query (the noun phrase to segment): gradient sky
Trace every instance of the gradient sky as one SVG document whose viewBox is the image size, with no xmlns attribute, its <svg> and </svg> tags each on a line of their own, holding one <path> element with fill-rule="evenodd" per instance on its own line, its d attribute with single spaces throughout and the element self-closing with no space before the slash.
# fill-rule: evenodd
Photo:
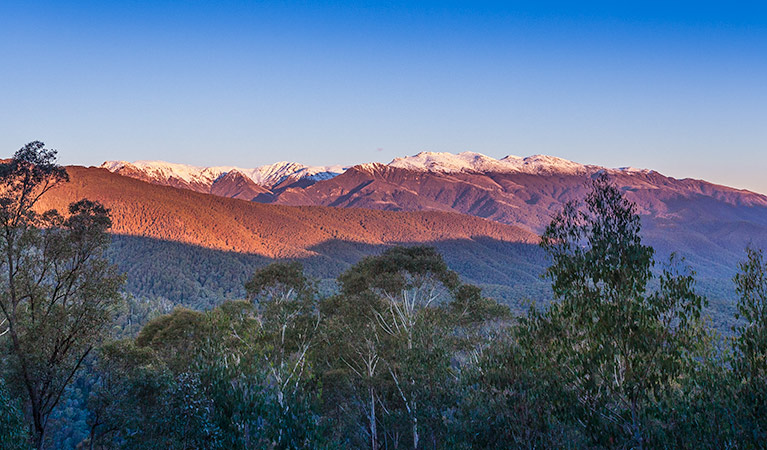
<svg viewBox="0 0 767 450">
<path fill-rule="evenodd" d="M 62 163 L 92 165 L 113 159 L 157 159 L 201 165 L 235 165 L 250 167 L 282 160 L 325 165 L 381 161 L 422 151 L 477 151 L 491 156 L 549 154 L 589 164 L 651 168 L 675 177 L 694 177 L 767 194 L 767 2 L 629 2 L 351 1 L 69 1 L 54 2 L 1 0 L 0 15 L 0 156 L 7 156 L 30 140 L 42 140 L 59 151 Z"/>
</svg>

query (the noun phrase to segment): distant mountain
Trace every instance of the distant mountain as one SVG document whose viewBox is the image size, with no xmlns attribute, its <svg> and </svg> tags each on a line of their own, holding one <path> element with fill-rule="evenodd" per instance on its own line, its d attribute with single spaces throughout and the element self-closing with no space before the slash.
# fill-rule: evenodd
<svg viewBox="0 0 767 450">
<path fill-rule="evenodd" d="M 201 167 L 160 161 L 138 161 L 131 163 L 124 161 L 106 161 L 101 166 L 109 171 L 152 183 L 236 198 L 248 199 L 245 192 L 235 190 L 235 195 L 229 195 L 230 189 L 215 188 L 226 175 L 232 173 L 240 175 L 261 188 L 249 189 L 255 195 L 251 198 L 263 203 L 267 199 L 275 199 L 287 190 L 305 188 L 317 182 L 329 180 L 347 171 L 350 167 L 336 166 L 307 166 L 293 162 L 281 162 L 249 169 L 230 166 Z M 423 152 L 414 156 L 395 159 L 386 166 L 420 172 L 445 173 L 478 173 L 581 174 L 603 168 L 595 166 L 587 166 L 559 158 L 542 155 L 527 157 L 508 156 L 499 160 L 478 153 L 466 152 L 455 155 L 448 153 Z M 354 166 L 359 169 L 381 166 L 377 163 Z"/>
<path fill-rule="evenodd" d="M 748 244 L 767 247 L 767 196 L 692 179 L 674 179 L 652 170 L 628 168 L 613 169 L 591 165 L 585 165 L 550 156 L 538 155 L 524 158 L 512 156 L 496 159 L 476 153 L 467 152 L 458 154 L 425 152 L 413 156 L 395 159 L 388 164 L 372 163 L 357 165 L 335 175 L 261 186 L 265 191 L 253 188 L 244 195 L 237 191 L 237 197 L 246 199 L 252 195 L 255 202 L 297 206 L 307 205 L 395 211 L 438 211 L 465 214 L 521 227 L 538 235 L 565 202 L 582 199 L 587 192 L 586 180 L 605 170 L 628 198 L 636 203 L 643 220 L 643 234 L 647 242 L 658 250 L 661 261 L 672 251 L 681 254 L 697 272 L 706 290 L 723 302 L 731 302 L 734 295 L 731 279 Z M 149 181 L 161 184 L 171 184 L 156 177 Z M 235 196 L 228 191 L 221 190 L 219 195 Z M 124 175 L 136 176 L 129 171 L 119 171 Z"/>
<path fill-rule="evenodd" d="M 626 193 L 627 197 L 638 204 L 640 214 L 658 219 L 681 220 L 699 203 L 705 201 L 735 208 L 767 208 L 767 196 L 720 186 L 697 180 L 679 180 L 665 176 L 653 171 L 629 169 L 612 169 L 568 163 L 524 165 L 522 170 L 507 170 L 483 171 L 471 169 L 455 170 L 451 167 L 429 165 L 424 168 L 397 159 L 392 164 L 365 164 L 353 167 L 337 177 L 302 188 L 288 188 L 270 198 L 265 194 L 256 198 L 271 203 L 294 205 L 318 205 L 411 211 L 426 210 L 452 211 L 491 219 L 499 222 L 527 226 L 531 231 L 540 232 L 565 202 L 583 198 L 587 190 L 586 180 L 598 172 L 607 171 L 613 181 Z M 710 220 L 733 220 L 729 210 L 722 216 L 707 217 Z M 707 208 L 701 214 L 714 213 Z"/>
<path fill-rule="evenodd" d="M 560 158 L 543 155 L 536 155 L 524 158 L 510 155 L 499 160 L 476 152 L 466 152 L 455 154 L 440 152 L 421 152 L 416 155 L 402 158 L 396 158 L 387 165 L 391 167 L 419 171 L 446 173 L 516 173 L 549 174 L 555 173 L 566 174 L 573 174 L 584 173 L 590 169 L 600 169 L 595 166 L 587 166 Z"/>
<path fill-rule="evenodd" d="M 278 259 L 297 259 L 303 262 L 311 275 L 331 280 L 364 256 L 378 253 L 393 245 L 433 245 L 441 251 L 452 268 L 458 271 L 466 281 L 482 285 L 488 293 L 511 302 L 520 302 L 525 298 L 546 299 L 546 286 L 538 277 L 544 266 L 544 258 L 537 244 L 538 236 L 525 229 L 470 216 L 444 212 L 399 212 L 321 207 L 299 207 L 261 204 L 148 183 L 101 169 L 71 166 L 67 168 L 71 181 L 58 186 L 43 197 L 39 204 L 40 209 L 56 208 L 63 211 L 68 203 L 83 198 L 100 201 L 111 210 L 115 237 L 111 256 L 128 275 L 127 287 L 134 295 L 166 297 L 177 303 L 208 307 L 228 297 L 242 295 L 242 284 L 256 267 Z M 236 172 L 230 171 L 232 185 L 245 189 L 253 187 Z"/>
<path fill-rule="evenodd" d="M 134 163 L 107 161 L 102 166 L 110 171 L 149 182 L 223 196 L 284 205 L 316 205 L 411 211 L 438 210 L 474 215 L 509 224 L 522 225 L 535 232 L 541 232 L 552 215 L 564 202 L 583 197 L 586 178 L 605 170 L 639 207 L 641 214 L 661 219 L 679 217 L 681 211 L 688 207 L 683 201 L 708 199 L 726 205 L 741 207 L 767 207 L 767 196 L 690 179 L 678 180 L 653 171 L 630 168 L 611 169 L 593 165 L 585 165 L 552 156 L 538 155 L 524 158 L 515 156 L 496 159 L 478 153 L 466 152 L 458 154 L 423 152 L 413 156 L 395 159 L 388 164 L 368 163 L 346 168 L 339 166 L 311 167 L 295 163 L 283 162 L 251 169 L 228 167 L 198 167 L 154 161 L 139 161 Z"/>
<path fill-rule="evenodd" d="M 628 198 L 636 203 L 643 222 L 643 236 L 658 252 L 661 262 L 673 251 L 685 257 L 701 279 L 706 290 L 724 303 L 732 302 L 734 295 L 731 279 L 744 255 L 744 248 L 750 244 L 767 248 L 767 196 L 717 185 L 698 180 L 678 180 L 650 170 L 614 169 L 582 165 L 551 158 L 537 157 L 522 159 L 488 160 L 482 157 L 470 159 L 471 164 L 456 165 L 453 158 L 436 158 L 432 155 L 421 154 L 387 164 L 366 164 L 353 167 L 335 178 L 315 183 L 305 188 L 288 188 L 277 194 L 265 194 L 255 197 L 257 201 L 290 205 L 318 205 L 403 211 L 442 211 L 457 212 L 520 226 L 539 234 L 565 202 L 583 199 L 588 191 L 586 181 L 598 172 L 606 171 Z"/>
<path fill-rule="evenodd" d="M 136 161 L 131 163 L 124 161 L 105 161 L 101 167 L 113 172 L 152 183 L 187 189 L 198 192 L 209 193 L 224 196 L 215 192 L 228 192 L 228 189 L 216 189 L 215 185 L 228 174 L 234 172 L 260 187 L 258 193 L 267 192 L 272 188 L 281 185 L 287 185 L 304 180 L 313 182 L 332 178 L 347 169 L 341 166 L 308 166 L 291 162 L 281 162 L 249 169 L 229 166 L 202 167 L 159 161 Z M 238 191 L 238 198 L 244 194 Z"/>
<path fill-rule="evenodd" d="M 212 194 L 223 197 L 233 198 L 247 200 L 251 200 L 259 195 L 270 193 L 268 189 L 255 183 L 252 179 L 248 177 L 235 168 L 218 177 L 209 187 L 206 186 L 207 191 Z"/>
<path fill-rule="evenodd" d="M 84 197 L 101 202 L 111 209 L 115 233 L 175 241 L 215 249 L 255 254 L 273 258 L 304 257 L 316 254 L 316 247 L 331 241 L 346 241 L 360 244 L 379 245 L 487 238 L 506 242 L 537 243 L 537 235 L 522 228 L 464 215 L 441 212 L 394 212 L 370 210 L 267 205 L 203 194 L 187 190 L 155 185 L 115 174 L 103 169 L 71 166 L 67 168 L 71 181 L 58 186 L 43 198 L 39 207 L 62 209 L 70 202 Z"/>
</svg>

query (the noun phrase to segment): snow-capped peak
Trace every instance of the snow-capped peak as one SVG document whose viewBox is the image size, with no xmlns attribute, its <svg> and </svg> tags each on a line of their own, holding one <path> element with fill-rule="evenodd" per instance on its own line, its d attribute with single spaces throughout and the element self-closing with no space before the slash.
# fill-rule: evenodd
<svg viewBox="0 0 767 450">
<path fill-rule="evenodd" d="M 577 174 L 585 172 L 590 166 L 585 165 L 561 158 L 541 154 L 529 156 L 524 158 L 510 155 L 503 158 L 500 161 L 505 163 L 514 171 L 529 173 L 554 173 Z"/>
<path fill-rule="evenodd" d="M 164 182 L 175 179 L 191 184 L 211 184 L 220 177 L 231 171 L 237 171 L 249 178 L 257 184 L 267 187 L 273 187 L 288 178 L 298 179 L 307 178 L 318 181 L 332 178 L 346 170 L 344 166 L 308 166 L 297 163 L 284 161 L 254 168 L 241 168 L 233 166 L 221 166 L 203 167 L 160 161 L 147 161 L 143 160 L 130 163 L 125 161 L 106 161 L 100 166 L 113 172 L 137 171 L 153 179 Z"/>
<path fill-rule="evenodd" d="M 503 168 L 503 164 L 499 161 L 495 159 L 479 153 L 471 152 L 465 152 L 457 154 L 438 152 L 421 152 L 416 155 L 402 158 L 396 158 L 388 165 L 392 167 L 403 168 L 413 170 L 418 170 L 440 172 L 456 172 L 467 171 L 486 172 L 497 171 Z"/>
<path fill-rule="evenodd" d="M 551 173 L 565 173 L 572 174 L 585 172 L 587 166 L 560 158 L 543 155 L 536 155 L 524 158 L 510 155 L 499 160 L 476 152 L 465 152 L 457 154 L 433 152 L 422 152 L 412 156 L 394 159 L 388 166 L 416 170 L 451 173 L 456 172 L 494 172 Z"/>
<path fill-rule="evenodd" d="M 148 179 L 163 184 L 187 184 L 199 187 L 211 186 L 217 179 L 232 171 L 237 171 L 257 184 L 270 189 L 289 179 L 294 180 L 307 179 L 318 181 L 330 179 L 346 171 L 348 167 L 338 165 L 330 166 L 307 166 L 296 162 L 283 161 L 253 168 L 243 168 L 231 166 L 221 166 L 203 167 L 160 161 L 147 161 L 143 160 L 130 163 L 125 161 L 106 161 L 100 166 L 111 171 L 131 176 Z M 412 156 L 396 158 L 385 166 L 418 171 L 453 173 L 463 172 L 482 173 L 494 173 L 558 174 L 581 175 L 599 170 L 607 170 L 625 172 L 649 172 L 644 170 L 627 167 L 616 169 L 606 169 L 601 167 L 581 164 L 561 158 L 544 155 L 537 155 L 522 157 L 510 155 L 500 159 L 496 159 L 479 153 L 469 151 L 456 154 L 444 152 L 422 152 Z M 356 167 L 375 169 L 384 166 L 378 163 L 367 163 Z"/>
<path fill-rule="evenodd" d="M 130 164 L 129 162 L 120 160 L 121 161 L 105 161 L 100 167 L 108 170 L 112 172 L 116 171 L 121 169 L 127 165 L 131 165 Z"/>
<path fill-rule="evenodd" d="M 270 187 L 278 184 L 288 178 L 300 179 L 307 178 L 317 181 L 333 178 L 343 172 L 348 168 L 341 166 L 308 166 L 293 162 L 284 161 L 258 167 L 251 169 L 237 169 L 250 178 L 257 184 Z"/>
</svg>

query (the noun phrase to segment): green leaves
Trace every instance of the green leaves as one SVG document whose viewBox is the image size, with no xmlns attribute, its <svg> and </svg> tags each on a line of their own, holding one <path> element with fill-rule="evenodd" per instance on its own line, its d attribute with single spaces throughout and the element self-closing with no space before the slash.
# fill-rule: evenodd
<svg viewBox="0 0 767 450">
<path fill-rule="evenodd" d="M 546 273 L 560 302 L 553 305 L 546 313 L 532 318 L 533 330 L 547 345 L 545 350 L 551 354 L 551 368 L 564 382 L 564 389 L 575 393 L 584 410 L 577 419 L 595 444 L 603 441 L 607 435 L 613 443 L 616 438 L 629 445 L 642 447 L 647 439 L 650 420 L 645 413 L 658 396 L 670 389 L 682 370 L 694 344 L 704 300 L 695 293 L 693 276 L 679 270 L 674 257 L 659 279 L 660 289 L 646 295 L 648 284 L 652 278 L 653 248 L 641 244 L 640 220 L 635 207 L 609 181 L 605 173 L 600 173 L 592 181 L 584 210 L 574 203 L 568 204 L 552 221 L 543 235 L 541 245 L 550 255 L 553 263 Z"/>
<path fill-rule="evenodd" d="M 26 427 L 23 420 L 23 415 L 20 406 L 17 401 L 10 396 L 4 381 L 0 377 L 0 443 L 4 449 L 11 450 L 23 450 L 31 448 L 28 446 L 29 438 Z"/>
<path fill-rule="evenodd" d="M 450 270 L 436 249 L 427 247 L 394 247 L 378 256 L 365 258 L 339 277 L 340 294 L 323 301 L 323 352 L 319 355 L 325 366 L 326 396 L 340 401 L 341 412 L 331 408 L 334 428 L 349 446 L 375 448 L 407 440 L 407 448 L 446 446 L 451 442 L 451 431 L 460 394 L 458 387 L 462 370 L 469 365 L 470 354 L 483 340 L 486 325 L 509 317 L 508 308 L 482 296 L 479 288 L 461 283 L 456 273 Z M 350 435 L 341 433 L 344 429 L 361 430 Z"/>
<path fill-rule="evenodd" d="M 45 149 L 43 143 L 35 141 L 20 149 L 10 161 L 0 164 L 0 305 L 0 318 L 8 327 L 7 339 L 10 359 L 10 377 L 15 393 L 25 400 L 34 431 L 35 447 L 41 448 L 49 417 L 91 351 L 103 338 L 117 306 L 121 300 L 120 289 L 124 280 L 102 255 L 109 242 L 108 229 L 111 224 L 107 210 L 98 203 L 85 200 L 70 205 L 68 217 L 63 217 L 56 211 L 36 212 L 35 207 L 39 199 L 55 185 L 68 180 L 66 170 L 55 162 L 56 151 Z"/>
<path fill-rule="evenodd" d="M 743 431 L 757 442 L 763 442 L 767 437 L 767 265 L 764 259 L 763 251 L 747 248 L 747 259 L 740 264 L 740 270 L 734 279 L 739 299 L 737 306 L 737 317 L 742 321 L 732 330 L 737 334 L 733 342 L 735 375 L 740 382 L 739 397 L 743 403 L 741 408 Z"/>
</svg>

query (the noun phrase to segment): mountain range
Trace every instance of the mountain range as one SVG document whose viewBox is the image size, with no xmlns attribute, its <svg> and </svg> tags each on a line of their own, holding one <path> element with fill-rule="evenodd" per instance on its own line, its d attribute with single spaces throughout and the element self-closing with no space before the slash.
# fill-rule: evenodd
<svg viewBox="0 0 767 450">
<path fill-rule="evenodd" d="M 539 239 L 536 234 L 523 228 L 465 215 L 441 211 L 407 212 L 332 208 L 321 206 L 304 207 L 262 204 L 204 194 L 188 190 L 156 185 L 114 174 L 102 169 L 71 166 L 66 168 L 71 181 L 59 185 L 39 202 L 42 209 L 62 209 L 73 199 L 86 198 L 99 201 L 110 209 L 113 222 L 112 232 L 119 234 L 169 240 L 218 250 L 257 254 L 269 258 L 298 258 L 317 254 L 312 248 L 332 240 L 372 245 L 400 244 L 468 239 L 481 237 L 507 242 L 534 244 Z"/>
<path fill-rule="evenodd" d="M 364 256 L 376 254 L 393 245 L 425 244 L 437 247 L 451 267 L 458 271 L 466 281 L 481 285 L 496 297 L 508 300 L 545 297 L 546 286 L 538 277 L 545 259 L 537 245 L 538 236 L 527 229 L 460 214 L 440 211 L 402 212 L 317 206 L 268 205 L 155 184 L 109 172 L 103 168 L 67 166 L 70 182 L 60 184 L 45 195 L 38 204 L 39 208 L 65 210 L 68 203 L 84 198 L 99 201 L 110 209 L 114 236 L 110 256 L 127 275 L 127 291 L 138 297 L 164 297 L 175 303 L 198 307 L 210 307 L 225 299 L 244 295 L 243 284 L 256 268 L 272 261 L 288 259 L 302 261 L 310 275 L 326 280 L 333 279 Z"/>
<path fill-rule="evenodd" d="M 423 152 L 414 156 L 394 159 L 390 164 L 370 163 L 349 167 L 309 167 L 294 163 L 279 163 L 254 169 L 197 168 L 160 163 L 139 162 L 134 164 L 107 162 L 102 166 L 116 173 L 158 184 L 180 187 L 194 184 L 194 190 L 261 203 L 297 206 L 325 206 L 396 211 L 439 211 L 460 213 L 520 227 L 539 235 L 565 202 L 582 199 L 587 191 L 586 179 L 605 170 L 612 180 L 637 207 L 643 219 L 645 238 L 662 252 L 676 251 L 689 258 L 697 270 L 712 275 L 724 272 L 730 275 L 746 244 L 764 246 L 767 242 L 767 196 L 692 179 L 675 179 L 652 170 L 628 168 L 613 169 L 581 164 L 555 157 L 540 155 L 525 158 L 510 156 L 500 159 L 469 152 L 457 154 Z M 203 174 L 217 173 L 204 179 Z M 265 178 L 263 173 L 276 174 Z"/>
<path fill-rule="evenodd" d="M 226 266 L 244 254 L 256 259 L 235 269 L 247 272 L 271 259 L 296 258 L 306 261 L 316 276 L 331 278 L 360 258 L 391 245 L 424 243 L 437 246 L 463 277 L 508 300 L 525 296 L 544 299 L 547 295 L 540 279 L 546 260 L 536 245 L 537 237 L 565 202 L 582 199 L 588 190 L 587 180 L 603 171 L 635 203 L 642 218 L 644 240 L 655 247 L 661 262 L 672 252 L 680 253 L 697 273 L 700 289 L 709 296 L 714 308 L 731 314 L 734 296 L 731 279 L 747 245 L 767 247 L 767 196 L 692 179 L 675 179 L 652 170 L 585 165 L 549 156 L 491 158 L 477 153 L 422 153 L 383 164 L 369 163 L 348 167 L 334 166 L 314 167 L 285 162 L 250 169 L 226 166 L 200 167 L 162 162 L 105 162 L 101 168 L 68 167 L 72 181 L 53 190 L 45 206 L 61 207 L 67 202 L 84 196 L 104 202 L 112 211 L 118 244 L 122 246 L 123 268 L 152 263 L 137 261 L 151 248 L 157 264 L 174 265 L 167 255 L 202 253 Z M 211 279 L 200 275 L 201 268 L 186 273 L 178 272 L 199 296 Z M 221 295 L 237 294 L 236 287 L 220 287 Z M 203 256 L 181 258 L 195 266 Z M 239 283 L 245 274 L 228 277 Z M 165 296 L 161 288 L 151 292 Z"/>
</svg>

